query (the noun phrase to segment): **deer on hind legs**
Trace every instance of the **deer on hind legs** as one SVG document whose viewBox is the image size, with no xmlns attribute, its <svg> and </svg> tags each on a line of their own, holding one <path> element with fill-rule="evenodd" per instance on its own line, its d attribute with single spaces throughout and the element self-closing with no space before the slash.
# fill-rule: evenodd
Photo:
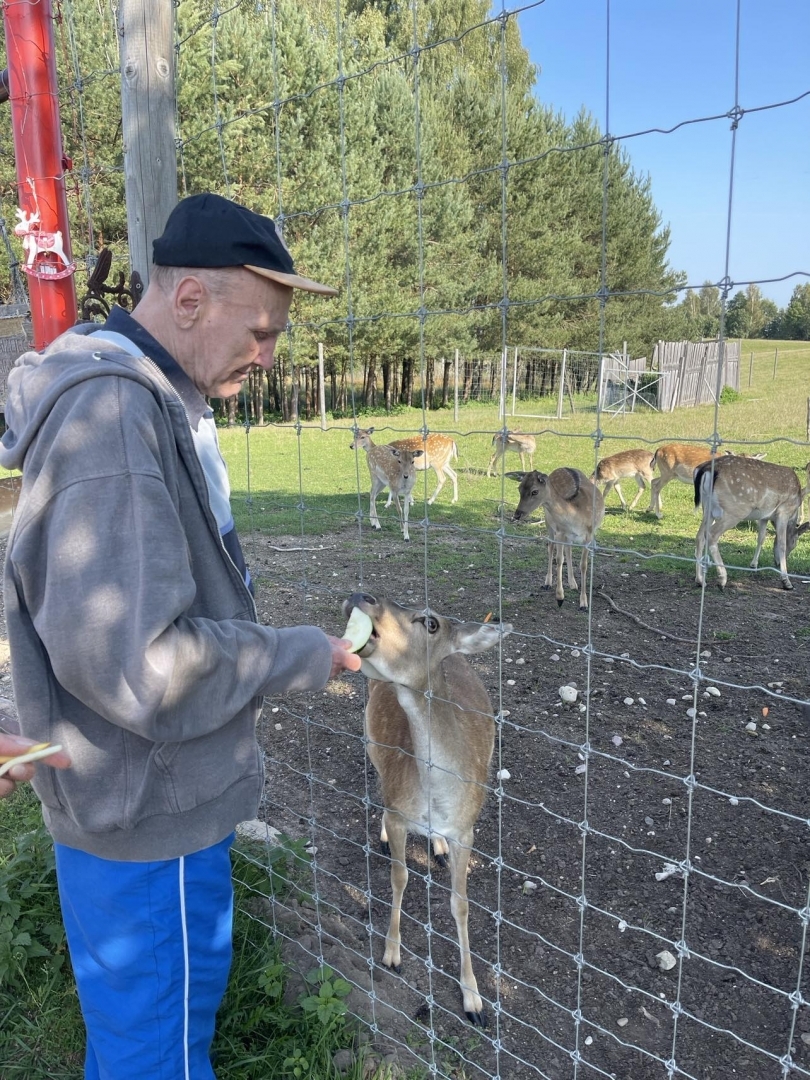
<svg viewBox="0 0 810 1080">
<path fill-rule="evenodd" d="M 362 664 L 361 671 L 370 680 L 365 725 L 369 757 L 379 777 L 382 791 L 384 833 L 390 846 L 392 903 L 383 964 L 399 972 L 401 965 L 401 908 L 407 882 L 406 841 L 408 831 L 443 841 L 449 859 L 451 883 L 451 910 L 456 924 L 460 954 L 460 984 L 465 1014 L 474 1025 L 486 1024 L 484 1008 L 472 966 L 468 926 L 467 872 L 476 823 L 486 796 L 488 771 L 494 744 L 495 724 L 488 692 L 464 655 L 484 652 L 496 646 L 512 626 L 450 621 L 427 609 L 406 608 L 391 601 L 360 593 L 350 596 L 343 605 L 347 617 L 356 607 L 371 620 L 370 637 L 358 651 Z"/>
</svg>

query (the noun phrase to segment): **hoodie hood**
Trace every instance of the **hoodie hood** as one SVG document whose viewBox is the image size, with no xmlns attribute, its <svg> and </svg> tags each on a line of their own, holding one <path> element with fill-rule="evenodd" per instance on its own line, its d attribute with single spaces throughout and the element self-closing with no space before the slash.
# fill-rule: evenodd
<svg viewBox="0 0 810 1080">
<path fill-rule="evenodd" d="M 90 324 L 70 330 L 55 340 L 43 352 L 29 351 L 19 357 L 8 375 L 5 413 L 6 431 L 0 443 L 0 465 L 7 469 L 21 470 L 29 447 L 60 396 L 77 384 L 92 378 L 111 375 L 130 377 L 155 390 L 153 366 L 143 357 L 135 357 L 105 339 L 87 336 L 100 329 L 99 324 Z"/>
</svg>

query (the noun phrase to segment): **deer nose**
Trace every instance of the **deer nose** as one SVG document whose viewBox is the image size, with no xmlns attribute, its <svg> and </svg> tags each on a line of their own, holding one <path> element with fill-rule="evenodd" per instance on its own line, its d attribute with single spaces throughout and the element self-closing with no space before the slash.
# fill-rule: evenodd
<svg viewBox="0 0 810 1080">
<path fill-rule="evenodd" d="M 346 604 L 349 608 L 359 606 L 363 603 L 372 605 L 376 605 L 377 601 L 375 597 L 369 594 L 361 593 L 354 593 L 347 599 Z"/>
</svg>

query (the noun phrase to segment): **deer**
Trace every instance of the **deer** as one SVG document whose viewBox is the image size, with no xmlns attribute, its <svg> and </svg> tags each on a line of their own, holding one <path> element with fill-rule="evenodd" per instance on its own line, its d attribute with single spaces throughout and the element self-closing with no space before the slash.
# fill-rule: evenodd
<svg viewBox="0 0 810 1080">
<path fill-rule="evenodd" d="M 504 457 L 507 452 L 517 452 L 520 457 L 521 469 L 525 470 L 524 456 L 529 455 L 529 468 L 533 469 L 533 456 L 536 450 L 536 440 L 533 435 L 515 432 L 506 430 L 506 432 L 497 432 L 492 439 L 493 453 L 487 468 L 487 477 L 491 476 L 497 461 Z"/>
<path fill-rule="evenodd" d="M 456 442 L 448 436 L 435 433 L 423 435 L 393 441 L 387 445 L 397 449 L 411 451 L 422 450 L 424 455 L 415 459 L 415 467 L 418 472 L 433 468 L 436 474 L 438 483 L 433 495 L 428 499 L 428 505 L 432 505 L 449 476 L 453 485 L 453 494 L 452 503 L 456 503 L 458 499 L 457 473 L 450 467 L 449 461 L 458 457 Z M 390 506 L 392 498 L 391 493 L 385 507 Z M 373 433 L 374 427 L 367 429 L 369 434 Z M 413 496 L 411 492 L 410 501 L 413 504 Z"/>
<path fill-rule="evenodd" d="M 471 962 L 468 925 L 467 873 L 476 823 L 484 803 L 495 734 L 492 704 L 482 681 L 465 657 L 492 649 L 513 629 L 510 624 L 459 622 L 441 616 L 431 610 L 406 607 L 389 600 L 357 592 L 342 604 L 347 617 L 356 606 L 370 618 L 373 628 L 366 644 L 358 650 L 362 672 L 370 681 L 364 722 L 368 754 L 380 780 L 383 808 L 382 840 L 390 848 L 392 904 L 382 964 L 401 973 L 401 909 L 407 883 L 406 842 L 408 832 L 424 836 L 446 852 L 450 868 L 451 889 L 450 906 L 456 925 L 460 956 L 460 984 L 464 1012 L 474 1026 L 485 1026 L 487 1018 Z"/>
<path fill-rule="evenodd" d="M 591 483 L 605 483 L 602 493 L 604 500 L 615 487 L 623 509 L 628 509 L 619 481 L 623 479 L 634 478 L 638 486 L 638 492 L 629 507 L 630 512 L 634 509 L 646 488 L 646 484 L 653 481 L 654 458 L 648 449 L 630 449 L 602 458 L 590 478 Z"/>
<path fill-rule="evenodd" d="M 409 497 L 416 479 L 415 459 L 424 454 L 422 450 L 411 451 L 395 449 L 388 445 L 375 445 L 370 436 L 372 429 L 356 429 L 356 433 L 350 445 L 351 450 L 365 450 L 371 479 L 370 508 L 370 522 L 373 528 L 377 530 L 381 528 L 376 508 L 376 497 L 388 485 L 391 497 L 395 500 L 403 532 L 403 539 L 409 541 L 408 521 L 410 502 Z M 400 504 L 400 496 L 404 497 Z"/>
<path fill-rule="evenodd" d="M 525 521 L 538 506 L 543 506 L 548 536 L 548 568 L 544 584 L 545 589 L 551 588 L 553 573 L 553 555 L 556 547 L 557 568 L 556 597 L 559 607 L 564 602 L 563 574 L 563 550 L 567 561 L 569 589 L 579 588 L 573 574 L 572 545 L 581 546 L 579 610 L 588 610 L 587 587 L 588 550 L 605 515 L 604 499 L 599 489 L 579 469 L 564 467 L 555 470 L 550 474 L 534 471 L 523 473 L 507 473 L 509 477 L 520 482 L 520 499 L 512 520 Z"/>
<path fill-rule="evenodd" d="M 787 556 L 795 549 L 798 538 L 810 528 L 810 523 L 796 525 L 805 493 L 792 467 L 770 463 L 754 458 L 730 456 L 703 463 L 694 472 L 695 507 L 702 507 L 703 516 L 696 540 L 696 583 L 705 585 L 704 556 L 707 549 L 715 563 L 720 587 L 724 589 L 727 582 L 727 572 L 719 551 L 719 538 L 743 520 L 758 521 L 758 537 L 751 568 L 756 570 L 769 521 L 775 526 L 774 563 L 779 569 L 782 587 L 787 590 L 793 589 L 786 567 Z"/>
<path fill-rule="evenodd" d="M 660 475 L 651 481 L 651 501 L 647 512 L 652 513 L 660 520 L 662 516 L 662 503 L 660 495 L 662 488 L 674 478 L 688 484 L 693 484 L 695 468 L 719 456 L 717 452 L 699 444 L 672 443 L 659 446 L 653 457 L 653 464 L 658 467 Z M 760 460 L 765 457 L 764 452 L 750 456 L 750 460 Z M 723 450 L 721 456 L 739 456 L 728 450 Z"/>
</svg>

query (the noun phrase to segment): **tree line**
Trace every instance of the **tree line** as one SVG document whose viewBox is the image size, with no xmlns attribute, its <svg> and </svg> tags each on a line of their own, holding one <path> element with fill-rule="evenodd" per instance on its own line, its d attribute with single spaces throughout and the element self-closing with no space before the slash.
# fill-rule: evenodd
<svg viewBox="0 0 810 1080">
<path fill-rule="evenodd" d="M 387 404 L 413 397 L 414 372 L 460 353 L 466 358 L 498 355 L 503 345 L 590 350 L 620 348 L 648 356 L 655 340 L 715 336 L 719 329 L 719 291 L 711 285 L 684 294 L 685 275 L 669 264 L 670 233 L 653 202 L 649 178 L 636 172 L 624 148 L 603 138 L 598 123 L 584 111 L 570 121 L 542 98 L 542 81 L 524 49 L 516 20 L 489 22 L 489 0 L 434 0 L 416 10 L 392 0 L 342 0 L 339 21 L 332 0 L 237 1 L 220 9 L 209 0 L 177 0 L 177 147 L 182 194 L 214 189 L 280 219 L 300 273 L 341 286 L 341 297 L 327 302 L 296 293 L 293 336 L 279 347 L 279 362 L 288 372 L 312 364 L 323 341 L 334 399 L 347 396 L 348 381 L 361 382 L 363 401 Z M 113 248 L 117 267 L 127 266 L 118 44 L 113 12 L 93 0 L 72 0 L 55 26 L 65 149 L 76 165 L 68 180 L 74 252 L 92 258 L 103 244 Z M 727 305 L 727 336 L 808 336 L 809 286 L 799 286 L 784 313 L 751 285 Z M 0 109 L 0 192 L 4 217 L 12 222 L 16 191 L 9 111 Z M 602 298 L 603 244 L 607 299 Z M 0 285 L 8 290 L 7 268 Z"/>
</svg>

